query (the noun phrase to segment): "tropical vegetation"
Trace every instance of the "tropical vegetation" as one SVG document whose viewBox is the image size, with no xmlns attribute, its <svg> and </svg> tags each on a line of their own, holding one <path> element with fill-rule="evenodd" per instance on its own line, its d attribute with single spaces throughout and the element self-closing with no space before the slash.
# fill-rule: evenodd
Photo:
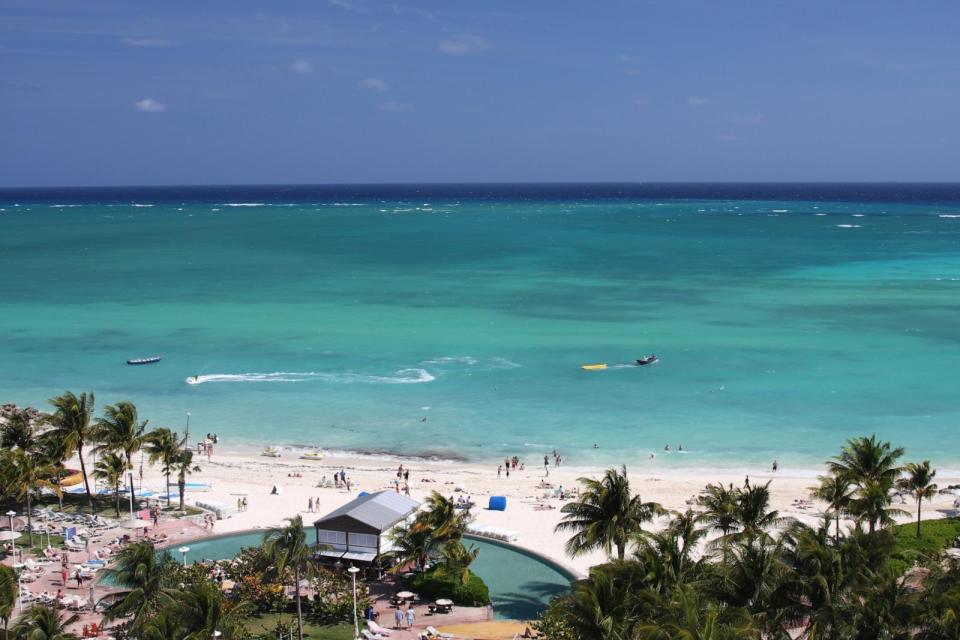
<svg viewBox="0 0 960 640">
<path fill-rule="evenodd" d="M 601 480 L 584 479 L 582 498 L 563 509 L 567 516 L 558 529 L 573 533 L 567 547 L 570 554 L 602 549 L 610 560 L 593 568 L 588 577 L 573 583 L 570 593 L 555 598 L 536 626 L 548 640 L 715 640 L 732 638 L 864 640 L 878 638 L 960 639 L 960 564 L 938 552 L 960 534 L 960 521 L 926 521 L 931 532 L 891 526 L 900 509 L 893 505 L 897 494 L 911 497 L 919 506 L 935 494 L 934 473 L 928 462 L 901 464 L 904 451 L 874 437 L 852 438 L 828 464 L 829 471 L 811 491 L 826 507 L 819 522 L 812 526 L 782 516 L 771 508 L 769 483 L 751 486 L 707 485 L 696 501 L 696 509 L 667 514 L 656 532 L 639 528 L 638 499 L 628 485 L 626 469 L 608 471 Z M 650 503 L 640 512 L 653 517 L 663 511 Z"/>
</svg>

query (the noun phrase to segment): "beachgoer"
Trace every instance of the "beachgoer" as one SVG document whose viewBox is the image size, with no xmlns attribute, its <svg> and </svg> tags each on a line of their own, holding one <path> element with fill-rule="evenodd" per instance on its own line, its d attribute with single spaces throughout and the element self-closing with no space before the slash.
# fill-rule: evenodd
<svg viewBox="0 0 960 640">
<path fill-rule="evenodd" d="M 408 468 L 404 470 L 404 474 L 403 476 L 404 482 L 408 482 L 410 473 Z"/>
<path fill-rule="evenodd" d="M 671 451 L 671 448 L 669 444 L 666 444 L 664 448 L 664 451 L 668 451 L 667 452 Z"/>
<path fill-rule="evenodd" d="M 772 472 L 776 473 L 778 471 L 779 465 L 777 460 L 775 459 L 772 464 Z"/>
<path fill-rule="evenodd" d="M 509 478 L 510 476 L 510 466 L 508 465 L 505 470 L 506 478 Z"/>
<path fill-rule="evenodd" d="M 678 451 L 683 451 L 683 449 L 682 444 L 679 444 L 678 447 Z"/>
<path fill-rule="evenodd" d="M 413 607 L 408 607 L 406 614 L 406 619 L 408 627 L 412 627 L 414 623 L 415 617 L 415 613 Z"/>
<path fill-rule="evenodd" d="M 308 501 L 308 513 L 313 513 L 314 511 L 313 502 L 313 498 L 309 496 Z"/>
<path fill-rule="evenodd" d="M 749 489 L 750 487 L 749 475 L 746 475 L 744 484 L 745 488 Z"/>
<path fill-rule="evenodd" d="M 80 590 L 82 586 L 83 581 L 83 577 L 81 573 L 80 569 L 77 569 L 74 577 L 77 583 L 77 589 Z"/>
<path fill-rule="evenodd" d="M 395 628 L 399 629 L 402 628 L 403 620 L 404 618 L 402 610 L 398 607 L 395 611 Z"/>
<path fill-rule="evenodd" d="M 69 575 L 68 571 L 66 567 L 67 566 L 63 566 L 61 570 L 61 581 L 65 588 L 66 588 Z"/>
<path fill-rule="evenodd" d="M 403 465 L 401 464 L 398 468 L 397 475 L 397 479 L 402 478 L 403 472 Z"/>
<path fill-rule="evenodd" d="M 243 497 L 242 500 L 242 510 L 245 511 L 247 510 L 248 502 L 246 497 Z"/>
<path fill-rule="evenodd" d="M 545 477 L 549 477 L 549 460 L 547 455 L 544 456 L 544 461 Z"/>
<path fill-rule="evenodd" d="M 599 447 L 597 443 L 594 443 L 593 446 L 594 449 L 598 449 Z M 529 628 L 526 630 L 529 631 Z"/>
<path fill-rule="evenodd" d="M 502 475 L 502 465 L 498 465 L 497 472 L 497 476 L 499 479 Z"/>
<path fill-rule="evenodd" d="M 404 495 L 409 497 L 410 495 L 410 491 L 409 484 L 405 482 L 403 487 L 404 491 Z"/>
</svg>

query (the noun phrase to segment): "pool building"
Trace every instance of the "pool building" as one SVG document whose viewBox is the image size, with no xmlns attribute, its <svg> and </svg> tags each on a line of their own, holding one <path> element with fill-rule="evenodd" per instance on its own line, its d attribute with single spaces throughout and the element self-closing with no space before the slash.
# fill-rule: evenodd
<svg viewBox="0 0 960 640">
<path fill-rule="evenodd" d="M 390 534 L 396 526 L 414 518 L 421 503 L 395 492 L 386 490 L 362 495 L 315 521 L 316 542 L 320 550 L 317 554 L 325 560 L 335 562 L 339 561 L 372 564 L 377 562 L 383 554 L 392 549 Z"/>
</svg>

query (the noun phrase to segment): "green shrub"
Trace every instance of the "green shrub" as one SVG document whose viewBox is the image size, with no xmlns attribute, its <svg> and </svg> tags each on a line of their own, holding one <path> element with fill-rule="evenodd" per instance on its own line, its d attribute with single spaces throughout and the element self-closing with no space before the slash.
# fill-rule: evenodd
<svg viewBox="0 0 960 640">
<path fill-rule="evenodd" d="M 424 573 L 415 575 L 409 582 L 410 589 L 420 595 L 422 599 L 434 601 L 441 598 L 446 598 L 461 606 L 484 606 L 490 603 L 489 590 L 481 578 L 471 572 L 468 581 L 464 584 L 459 573 L 455 574 L 448 571 L 441 565 L 432 568 Z"/>
</svg>

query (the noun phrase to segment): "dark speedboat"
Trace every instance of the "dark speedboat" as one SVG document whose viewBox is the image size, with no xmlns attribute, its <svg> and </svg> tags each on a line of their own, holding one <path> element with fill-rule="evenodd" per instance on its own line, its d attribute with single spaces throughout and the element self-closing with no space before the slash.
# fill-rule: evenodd
<svg viewBox="0 0 960 640">
<path fill-rule="evenodd" d="M 158 362 L 161 360 L 161 356 L 155 356 L 151 357 L 133 359 L 129 359 L 125 362 L 129 365 L 139 365 L 150 364 Z"/>
<path fill-rule="evenodd" d="M 636 366 L 642 366 L 652 364 L 658 362 L 658 357 L 655 355 L 648 355 L 643 357 L 636 360 Z"/>
</svg>

